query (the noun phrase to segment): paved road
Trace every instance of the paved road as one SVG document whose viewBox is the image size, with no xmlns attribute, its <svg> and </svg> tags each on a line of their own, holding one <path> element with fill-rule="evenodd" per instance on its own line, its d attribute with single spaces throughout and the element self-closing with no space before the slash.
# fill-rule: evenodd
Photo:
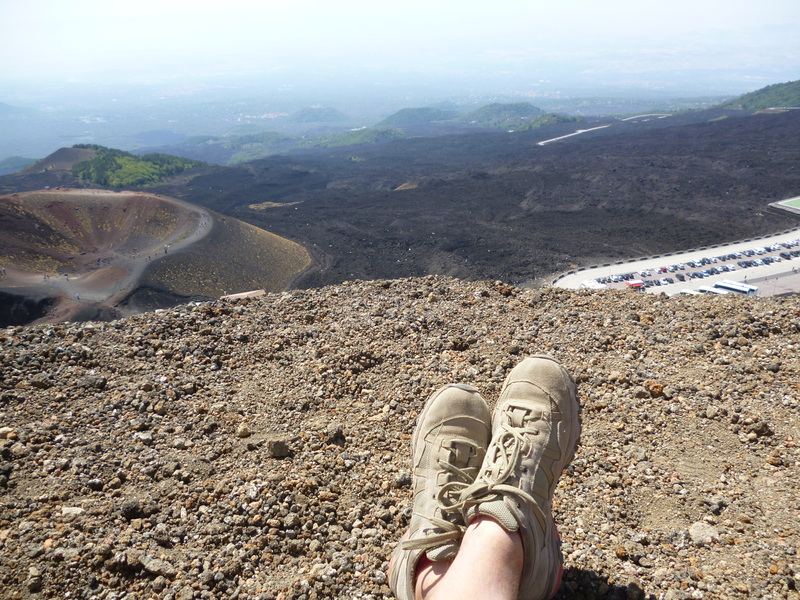
<svg viewBox="0 0 800 600">
<path fill-rule="evenodd" d="M 708 257 L 717 257 L 721 255 L 768 246 L 780 242 L 800 239 L 800 227 L 793 230 L 776 235 L 707 248 L 618 263 L 581 270 L 563 276 L 554 283 L 556 287 L 575 289 L 586 287 L 585 282 L 598 278 L 650 270 L 654 274 L 649 279 L 656 279 L 662 277 L 674 277 L 673 273 L 657 275 L 655 269 Z M 682 282 L 676 280 L 674 284 L 647 288 L 646 292 L 673 295 L 685 290 L 696 290 L 704 286 L 712 286 L 715 282 L 724 280 L 743 281 L 759 287 L 758 296 L 767 296 L 800 290 L 800 270 L 800 257 L 778 263 L 742 269 L 737 266 L 737 270 L 701 279 L 692 279 Z M 697 268 L 686 267 L 686 269 L 678 272 L 697 271 L 721 264 L 736 264 L 739 260 L 761 258 L 765 256 L 778 256 L 782 249 L 759 256 L 748 257 Z M 612 288 L 622 289 L 626 287 L 624 282 L 608 285 Z"/>
</svg>

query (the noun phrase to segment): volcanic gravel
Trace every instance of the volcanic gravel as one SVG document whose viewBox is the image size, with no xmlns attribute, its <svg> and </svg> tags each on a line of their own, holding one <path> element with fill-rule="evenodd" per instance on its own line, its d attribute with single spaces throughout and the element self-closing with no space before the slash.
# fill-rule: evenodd
<svg viewBox="0 0 800 600">
<path fill-rule="evenodd" d="M 681 599 L 698 598 L 797 598 L 800 585 L 800 419 L 797 350 L 800 343 L 800 298 L 671 297 L 635 293 L 520 289 L 497 282 L 464 282 L 442 276 L 387 281 L 348 282 L 334 287 L 183 306 L 111 322 L 18 327 L 0 330 L 0 596 L 4 598 L 143 599 L 293 599 L 390 597 L 385 572 L 391 552 L 410 519 L 410 439 L 418 412 L 431 392 L 449 381 L 475 385 L 493 405 L 506 373 L 526 354 L 549 353 L 563 362 L 578 381 L 583 423 L 582 444 L 555 492 L 556 517 L 563 543 L 565 574 L 559 598 Z"/>
</svg>

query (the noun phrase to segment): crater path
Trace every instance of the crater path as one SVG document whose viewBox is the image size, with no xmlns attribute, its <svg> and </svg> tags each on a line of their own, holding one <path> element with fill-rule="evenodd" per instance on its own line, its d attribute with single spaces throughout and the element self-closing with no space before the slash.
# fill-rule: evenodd
<svg viewBox="0 0 800 600">
<path fill-rule="evenodd" d="M 80 189 L 54 189 L 0 196 L 0 267 L 0 290 L 27 296 L 59 298 L 57 311 L 60 317 L 87 304 L 116 305 L 137 283 L 148 265 L 201 240 L 211 231 L 214 221 L 212 214 L 199 207 L 177 199 L 154 194 Z"/>
</svg>

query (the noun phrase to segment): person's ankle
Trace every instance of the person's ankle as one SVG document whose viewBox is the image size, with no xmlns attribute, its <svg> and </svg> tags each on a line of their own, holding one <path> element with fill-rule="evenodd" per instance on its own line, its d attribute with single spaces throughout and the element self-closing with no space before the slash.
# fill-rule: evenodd
<svg viewBox="0 0 800 600">
<path fill-rule="evenodd" d="M 469 523 L 462 544 L 480 544 L 485 548 L 492 548 L 491 552 L 503 553 L 509 560 L 519 564 L 520 573 L 524 562 L 524 552 L 522 540 L 519 531 L 509 531 L 491 516 L 479 515 Z"/>
</svg>

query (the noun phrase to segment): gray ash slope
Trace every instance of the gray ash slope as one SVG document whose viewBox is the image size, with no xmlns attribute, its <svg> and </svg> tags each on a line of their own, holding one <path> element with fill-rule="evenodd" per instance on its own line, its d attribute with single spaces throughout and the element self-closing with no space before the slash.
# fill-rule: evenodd
<svg viewBox="0 0 800 600">
<path fill-rule="evenodd" d="M 524 290 L 499 283 L 426 278 L 345 283 L 334 287 L 179 307 L 108 323 L 65 324 L 0 330 L 0 588 L 5 598 L 252 598 L 257 599 L 388 598 L 385 571 L 390 553 L 409 520 L 409 443 L 416 416 L 431 391 L 452 380 L 476 385 L 493 405 L 505 374 L 526 354 L 549 353 L 563 361 L 578 380 L 584 427 L 581 448 L 558 488 L 555 502 L 567 565 L 560 598 L 798 598 L 800 559 L 800 469 L 797 347 L 800 342 L 800 298 L 664 297 L 631 293 Z"/>
</svg>

